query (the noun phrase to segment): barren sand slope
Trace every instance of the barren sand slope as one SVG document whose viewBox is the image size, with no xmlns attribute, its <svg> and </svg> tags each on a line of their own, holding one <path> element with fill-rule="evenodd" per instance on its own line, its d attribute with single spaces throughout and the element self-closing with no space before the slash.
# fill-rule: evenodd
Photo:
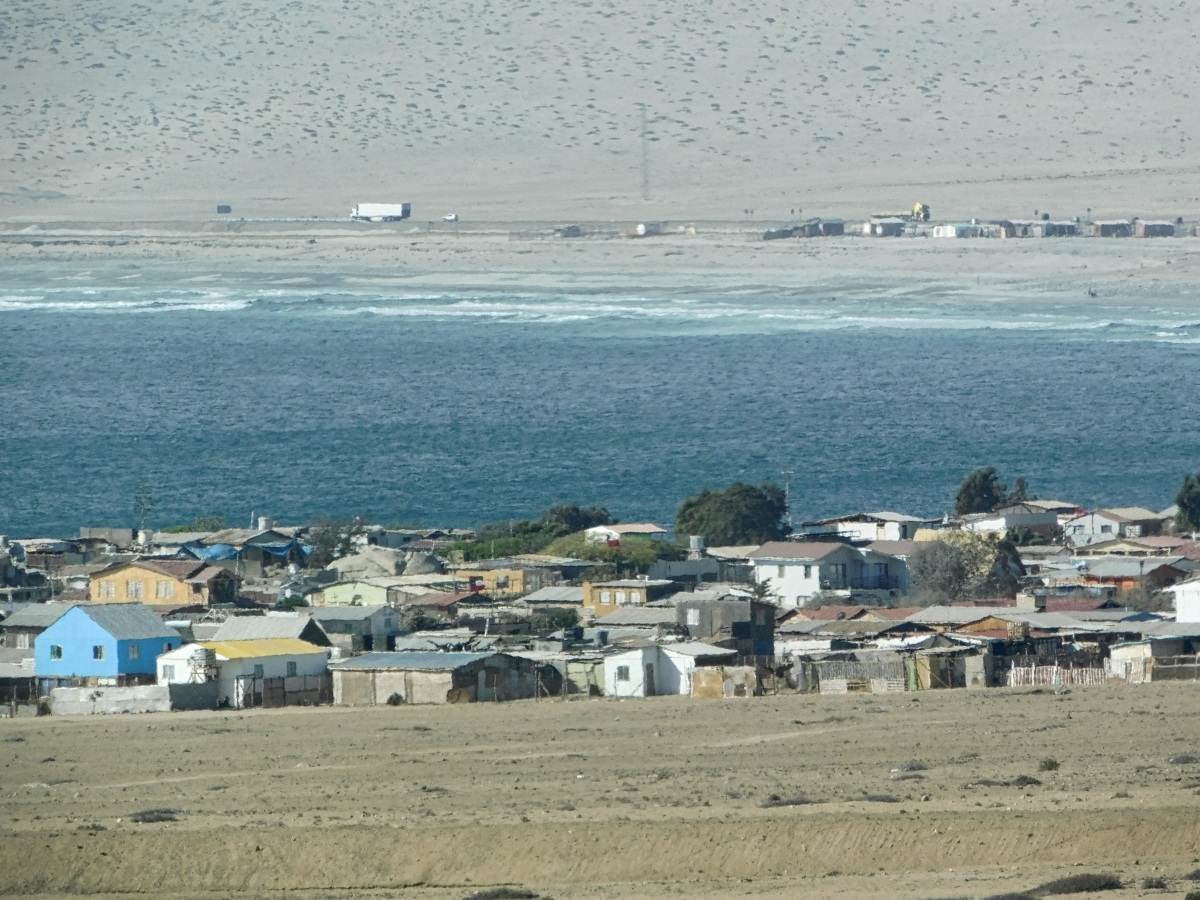
<svg viewBox="0 0 1200 900">
<path fill-rule="evenodd" d="M 287 3 L 97 0 L 11 0 L 0 9 L 0 218 L 163 219 L 212 215 L 220 202 L 247 216 L 347 215 L 352 202 L 408 199 L 423 220 L 456 211 L 466 219 L 690 217 L 781 219 L 804 213 L 855 215 L 927 201 L 939 214 L 1031 216 L 1035 208 L 1066 214 L 1195 214 L 1198 200 L 1197 6 L 1168 0 L 1051 3 L 1010 0 L 987 4 L 747 0 L 736 4 L 666 0 L 649 5 L 623 0 L 450 0 L 394 4 L 364 0 L 297 0 Z"/>
<path fill-rule="evenodd" d="M 208 894 L 236 891 L 363 891 L 449 898 L 484 884 L 520 884 L 559 897 L 722 896 L 987 896 L 1076 871 L 1113 871 L 1134 887 L 1151 875 L 1182 888 L 1200 853 L 1200 770 L 1194 753 L 1198 728 L 1193 684 L 1079 689 L 1059 694 L 1006 691 L 836 698 L 797 696 L 708 703 L 667 697 L 643 702 L 579 701 L 432 708 L 324 709 L 0 722 L 7 760 L 0 774 L 0 892 Z M 133 824 L 131 815 L 149 809 L 176 809 L 176 822 Z"/>
</svg>

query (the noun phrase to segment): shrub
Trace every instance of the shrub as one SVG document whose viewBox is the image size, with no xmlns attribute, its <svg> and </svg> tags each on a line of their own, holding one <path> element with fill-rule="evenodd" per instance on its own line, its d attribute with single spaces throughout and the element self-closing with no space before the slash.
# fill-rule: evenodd
<svg viewBox="0 0 1200 900">
<path fill-rule="evenodd" d="M 1057 895 L 1120 889 L 1122 885 L 1120 879 L 1110 873 L 1081 873 L 1076 875 L 1067 876 L 1045 884 L 1036 889 L 1035 893 L 1039 895 Z"/>
<path fill-rule="evenodd" d="M 1169 887 L 1166 879 L 1159 877 L 1149 877 L 1144 879 L 1142 885 L 1143 889 L 1150 889 L 1165 890 Z"/>
<path fill-rule="evenodd" d="M 1061 767 L 1059 762 L 1056 758 L 1048 757 L 1041 760 L 1038 766 L 1038 770 L 1042 772 L 1056 771 Z"/>
<path fill-rule="evenodd" d="M 145 823 L 172 822 L 177 821 L 177 815 L 180 810 L 160 808 L 161 809 L 151 809 L 138 812 L 130 816 L 130 821 L 137 823 Z"/>
</svg>

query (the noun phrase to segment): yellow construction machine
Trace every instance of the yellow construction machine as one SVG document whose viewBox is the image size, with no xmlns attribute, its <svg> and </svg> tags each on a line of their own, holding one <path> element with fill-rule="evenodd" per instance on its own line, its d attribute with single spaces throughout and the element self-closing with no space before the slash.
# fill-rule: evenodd
<svg viewBox="0 0 1200 900">
<path fill-rule="evenodd" d="M 893 212 L 882 212 L 874 214 L 873 218 L 895 218 L 913 221 L 926 222 L 930 220 L 930 206 L 917 201 L 914 205 L 911 211 Z"/>
</svg>

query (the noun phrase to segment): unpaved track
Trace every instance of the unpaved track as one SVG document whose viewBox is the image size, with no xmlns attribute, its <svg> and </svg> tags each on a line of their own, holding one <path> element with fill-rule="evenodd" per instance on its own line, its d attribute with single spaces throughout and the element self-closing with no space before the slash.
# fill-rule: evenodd
<svg viewBox="0 0 1200 900">
<path fill-rule="evenodd" d="M 0 893 L 222 896 L 232 892 L 461 898 L 478 885 L 520 884 L 560 898 L 630 898 L 680 892 L 686 896 L 981 897 L 1038 883 L 1066 867 L 1119 872 L 1133 891 L 1148 874 L 1168 876 L 1174 893 L 1198 885 L 1180 879 L 1200 862 L 1200 764 L 1178 761 L 1198 749 L 1197 687 L 1181 684 L 1077 689 L 1064 694 L 998 691 L 838 698 L 795 696 L 708 703 L 666 697 L 644 702 L 583 701 L 434 708 L 334 709 L 0 721 Z M 178 809 L 178 822 L 134 825 L 130 814 L 150 808 Z M 813 800 L 797 806 L 763 807 L 770 796 Z M 980 781 L 1007 782 L 1021 775 L 1036 777 L 1041 785 L 979 785 Z M 1058 770 L 1038 769 L 1047 757 L 1059 760 Z"/>
</svg>

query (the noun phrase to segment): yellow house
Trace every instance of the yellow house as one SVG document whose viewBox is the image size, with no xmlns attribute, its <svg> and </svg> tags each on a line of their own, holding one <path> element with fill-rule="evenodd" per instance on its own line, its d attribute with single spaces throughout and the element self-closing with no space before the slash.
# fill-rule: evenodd
<svg viewBox="0 0 1200 900">
<path fill-rule="evenodd" d="M 679 585 L 669 580 L 629 579 L 595 583 L 583 582 L 583 606 L 591 610 L 596 617 L 603 617 L 626 605 L 642 606 L 677 590 Z"/>
<path fill-rule="evenodd" d="M 236 602 L 238 593 L 238 580 L 227 571 L 198 560 L 176 559 L 142 559 L 124 563 L 120 563 L 93 574 L 89 586 L 89 601 L 96 603 L 113 603 L 132 602 L 164 606 L 207 605 Z"/>
<path fill-rule="evenodd" d="M 473 591 L 481 591 L 494 598 L 501 599 L 520 597 L 544 587 L 544 575 L 548 574 L 536 569 L 512 568 L 461 568 L 454 572 L 455 579 L 464 583 L 464 586 Z"/>
<path fill-rule="evenodd" d="M 370 580 L 353 580 L 333 583 L 323 588 L 323 606 L 388 606 L 389 596 L 389 589 L 387 584 L 376 583 Z"/>
</svg>

